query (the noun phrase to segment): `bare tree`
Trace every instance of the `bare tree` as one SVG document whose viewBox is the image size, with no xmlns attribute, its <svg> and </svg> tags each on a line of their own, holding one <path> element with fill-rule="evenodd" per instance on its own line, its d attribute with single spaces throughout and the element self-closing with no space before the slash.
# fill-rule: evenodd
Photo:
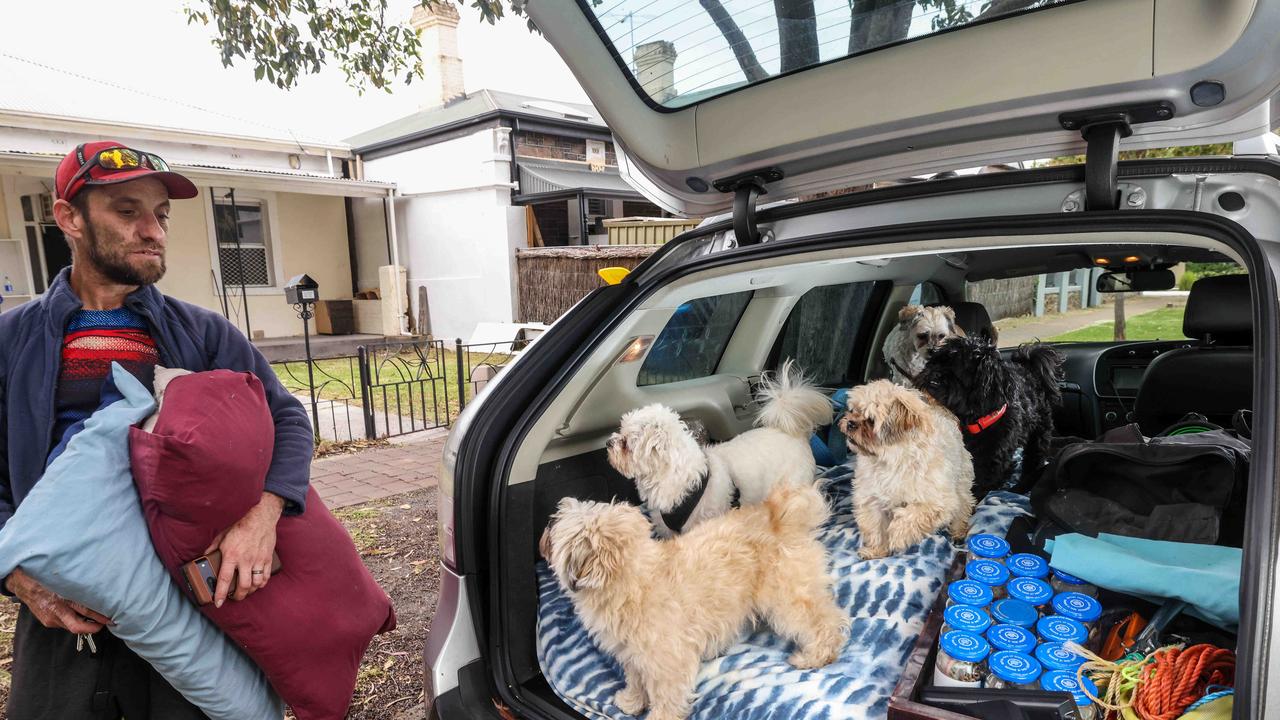
<svg viewBox="0 0 1280 720">
<path fill-rule="evenodd" d="M 747 80 L 753 82 L 765 79 L 770 74 L 760 65 L 748 40 L 734 20 L 724 8 L 719 0 L 699 0 L 701 5 L 711 18 L 733 52 L 737 61 Z"/>
</svg>

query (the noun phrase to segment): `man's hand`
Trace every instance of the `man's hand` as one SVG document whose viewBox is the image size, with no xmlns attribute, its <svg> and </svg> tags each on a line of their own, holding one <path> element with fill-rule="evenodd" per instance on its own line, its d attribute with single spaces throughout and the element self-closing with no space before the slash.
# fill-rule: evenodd
<svg viewBox="0 0 1280 720">
<path fill-rule="evenodd" d="M 205 553 L 221 549 L 222 559 L 214 599 L 214 607 L 221 607 L 229 595 L 233 599 L 239 601 L 265 586 L 270 579 L 273 554 L 276 541 L 276 526 L 284 507 L 284 500 L 273 493 L 264 492 L 261 501 L 242 518 L 217 536 Z"/>
<path fill-rule="evenodd" d="M 40 584 L 19 568 L 14 570 L 5 581 L 5 587 L 22 601 L 42 625 L 49 628 L 61 628 L 77 634 L 95 634 L 106 626 L 114 625 L 109 618 L 79 604 L 60 597 Z"/>
</svg>

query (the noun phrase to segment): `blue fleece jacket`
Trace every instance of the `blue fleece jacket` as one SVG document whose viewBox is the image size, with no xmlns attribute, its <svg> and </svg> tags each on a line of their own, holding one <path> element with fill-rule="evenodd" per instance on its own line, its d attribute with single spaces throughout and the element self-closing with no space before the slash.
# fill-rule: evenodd
<svg viewBox="0 0 1280 720">
<path fill-rule="evenodd" d="M 0 528 L 44 473 L 55 421 L 55 394 L 65 330 L 72 315 L 83 306 L 69 285 L 69 269 L 64 269 L 41 298 L 0 315 Z M 264 488 L 286 500 L 286 515 L 302 511 L 308 487 L 314 439 L 307 415 L 301 403 L 286 391 L 263 356 L 232 324 L 218 314 L 166 296 L 153 286 L 143 286 L 126 298 L 125 305 L 145 318 L 158 347 L 161 365 L 195 372 L 216 369 L 253 372 L 262 381 L 275 423 L 274 454 Z"/>
</svg>

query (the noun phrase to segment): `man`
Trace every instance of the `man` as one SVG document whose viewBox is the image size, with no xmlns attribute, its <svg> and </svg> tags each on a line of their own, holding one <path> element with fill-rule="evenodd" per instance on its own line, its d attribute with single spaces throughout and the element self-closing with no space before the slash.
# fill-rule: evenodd
<svg viewBox="0 0 1280 720">
<path fill-rule="evenodd" d="M 154 285 L 164 274 L 170 200 L 195 198 L 197 188 L 158 157 L 113 141 L 83 144 L 63 158 L 56 171 L 54 217 L 72 249 L 72 267 L 63 270 L 41 298 L 0 316 L 0 527 L 6 522 L 42 475 L 52 449 L 98 406 L 101 385 L 115 360 L 150 387 L 156 365 L 202 371 L 218 368 L 254 372 L 263 383 L 275 422 L 275 452 L 260 504 L 213 541 L 224 557 L 214 601 L 240 600 L 269 583 L 278 517 L 301 512 L 308 486 L 313 434 L 301 404 L 284 390 L 266 361 L 239 331 L 222 316 L 163 295 Z M 13 720 L 114 718 L 181 720 L 205 717 L 109 632 L 110 618 L 51 593 L 19 568 L 3 580 L 3 590 L 21 602 L 15 635 L 9 715 Z M 93 635 L 95 651 L 80 650 L 77 635 Z"/>
</svg>

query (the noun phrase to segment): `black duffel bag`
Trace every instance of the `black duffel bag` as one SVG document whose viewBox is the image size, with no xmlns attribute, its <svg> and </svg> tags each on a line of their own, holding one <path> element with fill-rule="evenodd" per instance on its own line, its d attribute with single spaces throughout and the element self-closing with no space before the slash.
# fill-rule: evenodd
<svg viewBox="0 0 1280 720">
<path fill-rule="evenodd" d="M 1093 536 L 1104 533 L 1160 540 L 1241 547 L 1242 543 L 1250 444 L 1229 430 L 1214 430 L 1146 439 L 1134 431 L 1110 433 L 1098 442 L 1082 442 L 1066 445 L 1046 467 L 1029 495 L 1040 524 L 1036 534 L 1038 543 L 1057 534 L 1072 532 Z"/>
</svg>

